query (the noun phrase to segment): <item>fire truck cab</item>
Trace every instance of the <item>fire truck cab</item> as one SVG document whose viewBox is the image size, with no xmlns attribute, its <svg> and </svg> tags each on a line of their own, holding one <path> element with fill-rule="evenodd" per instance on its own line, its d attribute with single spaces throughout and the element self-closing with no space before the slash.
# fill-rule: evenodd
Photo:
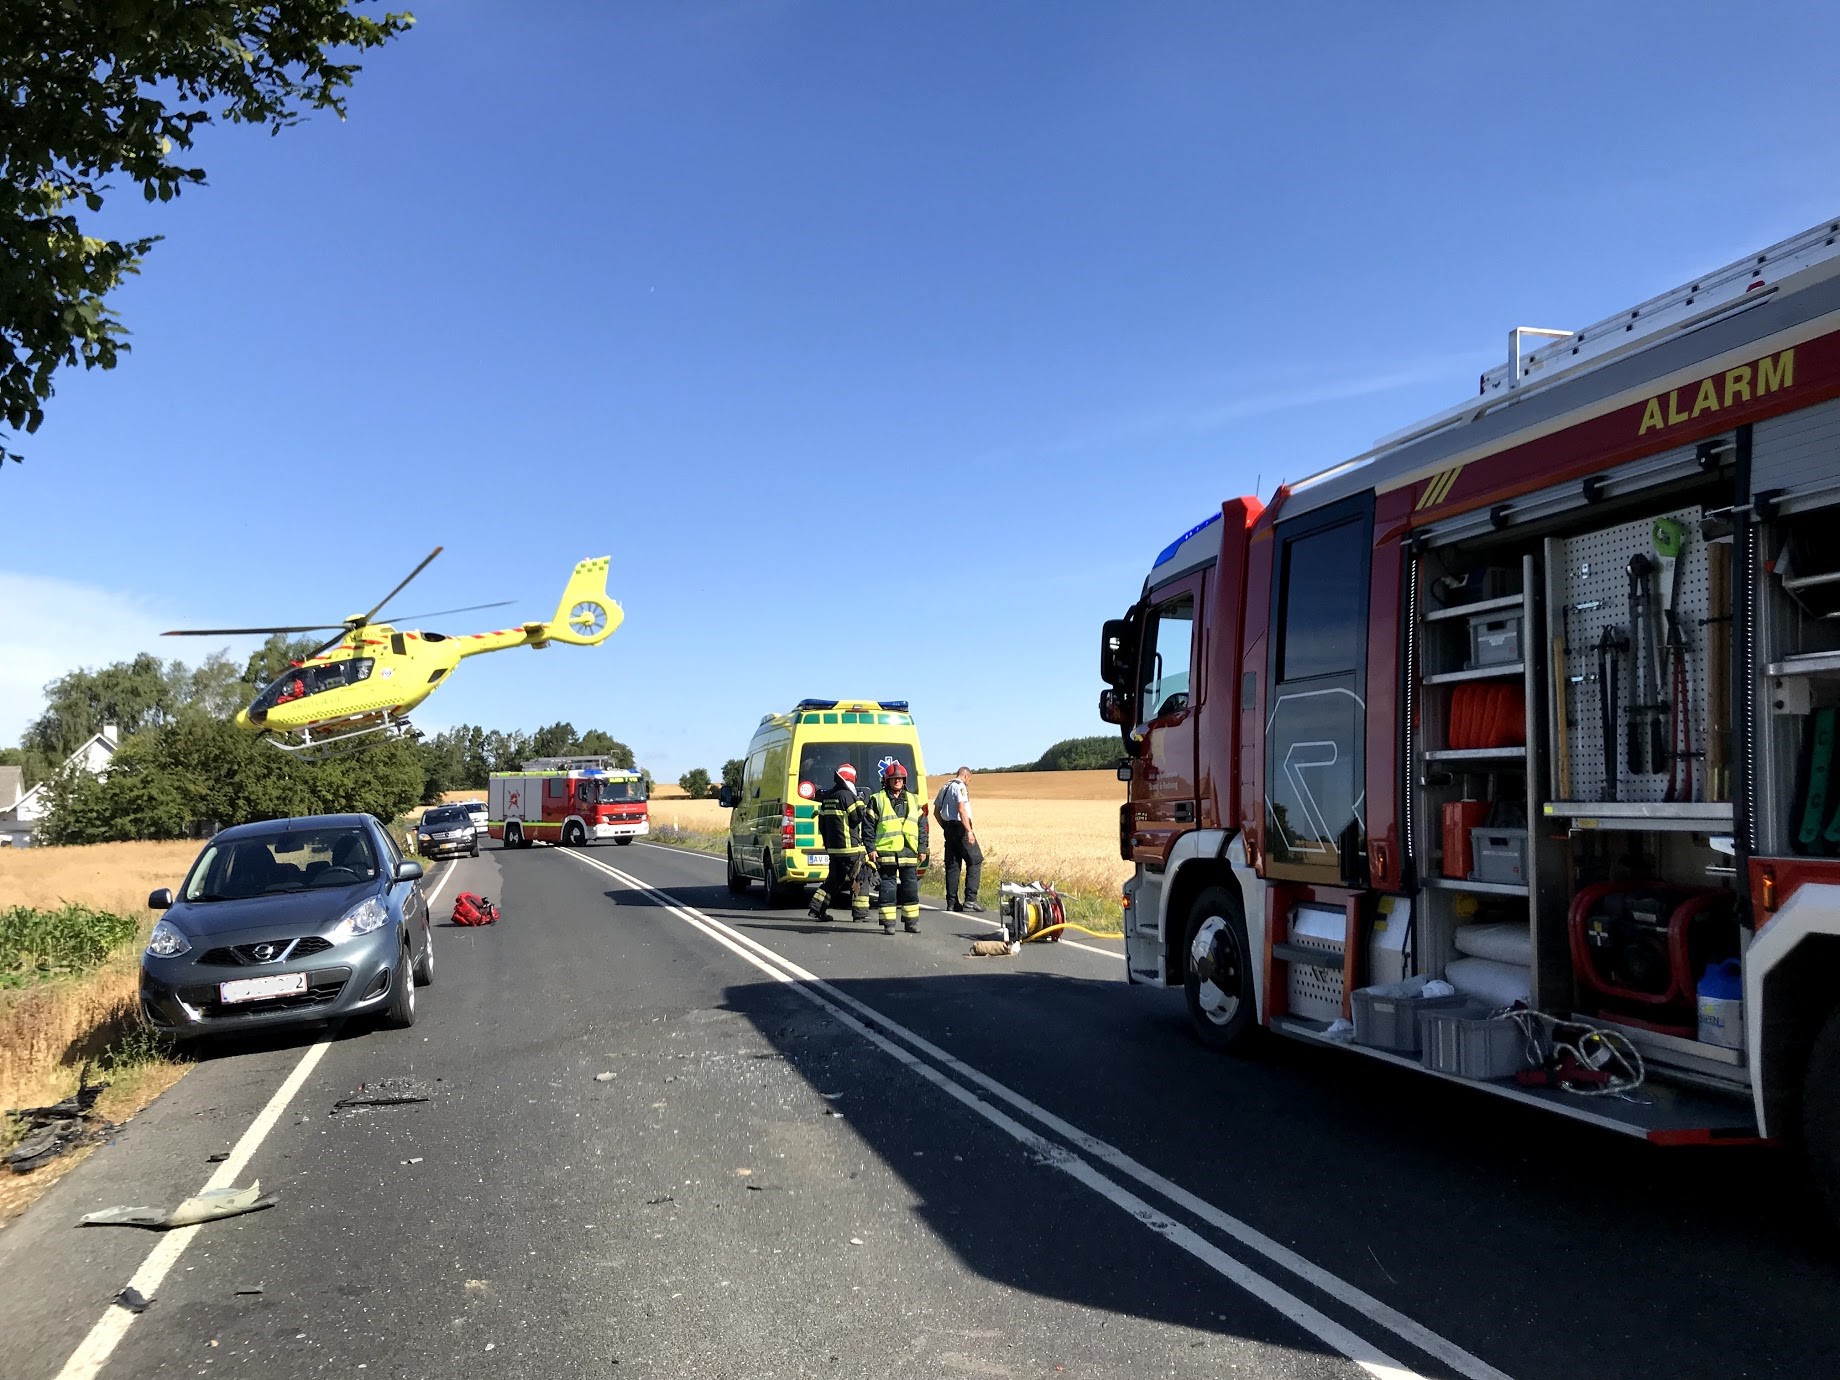
<svg viewBox="0 0 1840 1380">
<path fill-rule="evenodd" d="M 637 770 L 610 765 L 607 757 L 545 757 L 528 762 L 518 771 L 491 773 L 488 784 L 488 833 L 509 848 L 527 847 L 537 840 L 576 848 L 605 839 L 624 846 L 649 832 L 648 797 L 643 775 Z"/>
<path fill-rule="evenodd" d="M 1234 498 L 1159 554 L 1135 604 L 1102 630 L 1100 718 L 1120 728 L 1128 798 L 1119 815 L 1129 979 L 1184 987 L 1193 1027 L 1205 1044 L 1229 1048 L 1258 1027 L 1431 1073 L 1658 1143 L 1801 1138 L 1832 1208 L 1840 1201 L 1840 539 L 1840 222 L 1826 224 L 1578 332 L 1513 330 L 1507 364 L 1482 376 L 1480 395 L 1270 499 Z"/>
</svg>

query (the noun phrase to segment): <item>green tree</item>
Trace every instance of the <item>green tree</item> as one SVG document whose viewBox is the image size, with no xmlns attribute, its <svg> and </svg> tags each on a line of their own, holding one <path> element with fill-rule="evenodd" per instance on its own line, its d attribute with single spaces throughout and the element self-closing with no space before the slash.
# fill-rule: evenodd
<svg viewBox="0 0 1840 1380">
<path fill-rule="evenodd" d="M 0 126 L 0 419 L 14 433 L 38 431 L 58 367 L 81 363 L 87 369 L 116 367 L 127 333 L 105 300 L 138 266 L 160 237 L 102 238 L 85 234 L 78 212 L 99 213 L 116 175 L 139 187 L 146 201 L 167 201 L 206 176 L 188 157 L 197 130 L 218 120 L 260 126 L 276 133 L 323 109 L 344 117 L 346 96 L 360 65 L 346 59 L 392 40 L 414 23 L 409 14 L 360 17 L 352 0 L 8 0 L 0 9 L 0 84 L 6 116 Z M 21 457 L 0 444 L 0 462 Z"/>
<path fill-rule="evenodd" d="M 180 703 L 171 672 L 160 659 L 144 652 L 128 662 L 119 662 L 96 670 L 80 669 L 68 673 L 46 687 L 47 708 L 23 735 L 21 745 L 61 766 L 64 759 L 107 724 L 116 724 L 125 737 L 168 722 Z"/>
<path fill-rule="evenodd" d="M 679 784 L 690 799 L 702 799 L 708 795 L 710 787 L 710 777 L 705 769 L 698 767 L 691 769 L 679 778 Z"/>
<path fill-rule="evenodd" d="M 630 770 L 636 766 L 636 758 L 631 748 L 604 731 L 597 729 L 591 729 L 579 736 L 573 752 L 579 755 L 605 756 L 610 759 L 611 765 Z"/>
<path fill-rule="evenodd" d="M 729 759 L 723 763 L 721 771 L 721 785 L 737 795 L 741 790 L 745 765 L 744 759 Z"/>
<path fill-rule="evenodd" d="M 261 647 L 248 658 L 243 675 L 250 698 L 260 689 L 302 660 L 325 639 L 315 636 L 290 637 L 277 633 L 270 636 Z"/>
<path fill-rule="evenodd" d="M 532 757 L 549 757 L 573 755 L 576 750 L 577 736 L 572 724 L 564 721 L 538 728 L 529 740 L 529 752 Z"/>
<path fill-rule="evenodd" d="M 1123 754 L 1118 737 L 1114 734 L 1063 740 L 1052 745 L 1033 766 L 1039 771 L 1093 770 L 1114 768 Z"/>
</svg>

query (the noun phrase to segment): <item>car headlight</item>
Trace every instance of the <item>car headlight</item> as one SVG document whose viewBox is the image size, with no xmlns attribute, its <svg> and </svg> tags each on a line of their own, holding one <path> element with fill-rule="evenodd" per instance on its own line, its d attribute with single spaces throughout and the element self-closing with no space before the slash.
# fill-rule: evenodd
<svg viewBox="0 0 1840 1380">
<path fill-rule="evenodd" d="M 185 935 L 169 921 L 161 920 L 153 928 L 146 949 L 148 955 L 161 958 L 178 956 L 190 951 L 191 945 Z"/>
<path fill-rule="evenodd" d="M 387 923 L 390 917 L 387 908 L 378 898 L 372 897 L 360 902 L 349 910 L 340 920 L 328 937 L 336 943 L 375 931 Z"/>
</svg>

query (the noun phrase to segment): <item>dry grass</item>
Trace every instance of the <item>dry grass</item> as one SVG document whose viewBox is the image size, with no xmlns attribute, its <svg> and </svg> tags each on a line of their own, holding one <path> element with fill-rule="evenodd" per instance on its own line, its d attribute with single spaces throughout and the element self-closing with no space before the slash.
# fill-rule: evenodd
<svg viewBox="0 0 1840 1380">
<path fill-rule="evenodd" d="M 174 841 L 0 850 L 0 904 L 52 908 L 74 902 L 138 917 L 137 939 L 91 973 L 0 993 L 0 1109 L 56 1102 L 74 1090 L 84 1061 L 101 1056 L 120 1036 L 138 1025 L 138 950 L 155 917 L 144 905 L 150 890 L 177 885 L 201 846 L 194 841 Z M 99 1115 L 110 1121 L 126 1120 L 184 1074 L 185 1062 L 154 1056 L 105 1074 L 112 1085 L 98 1104 Z M 29 1175 L 0 1179 L 0 1221 L 11 1215 L 83 1158 L 79 1153 Z"/>
</svg>

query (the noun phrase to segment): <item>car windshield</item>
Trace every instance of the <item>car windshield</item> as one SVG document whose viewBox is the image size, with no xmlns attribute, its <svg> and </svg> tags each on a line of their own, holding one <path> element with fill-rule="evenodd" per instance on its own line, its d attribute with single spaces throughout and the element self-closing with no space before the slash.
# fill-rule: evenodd
<svg viewBox="0 0 1840 1380">
<path fill-rule="evenodd" d="M 879 789 L 879 764 L 886 759 L 898 761 L 907 769 L 909 790 L 918 787 L 914 748 L 909 744 L 839 742 L 807 742 L 802 745 L 799 775 L 802 796 L 808 783 L 816 793 L 828 790 L 834 782 L 836 769 L 846 762 L 854 766 L 857 773 L 857 790 L 865 796 Z"/>
<path fill-rule="evenodd" d="M 348 886 L 377 878 L 378 860 L 366 830 L 353 826 L 327 826 L 245 836 L 208 846 L 193 867 L 183 890 L 183 900 L 203 902 L 238 899 L 318 888 Z"/>
<path fill-rule="evenodd" d="M 360 682 L 369 678 L 374 663 L 372 658 L 360 657 L 322 663 L 309 663 L 293 667 L 270 683 L 255 700 L 252 707 L 266 709 L 298 699 Z"/>
<path fill-rule="evenodd" d="M 467 810 L 460 806 L 445 806 L 426 811 L 422 820 L 423 826 L 436 825 L 449 825 L 471 823 L 471 817 Z"/>
</svg>

